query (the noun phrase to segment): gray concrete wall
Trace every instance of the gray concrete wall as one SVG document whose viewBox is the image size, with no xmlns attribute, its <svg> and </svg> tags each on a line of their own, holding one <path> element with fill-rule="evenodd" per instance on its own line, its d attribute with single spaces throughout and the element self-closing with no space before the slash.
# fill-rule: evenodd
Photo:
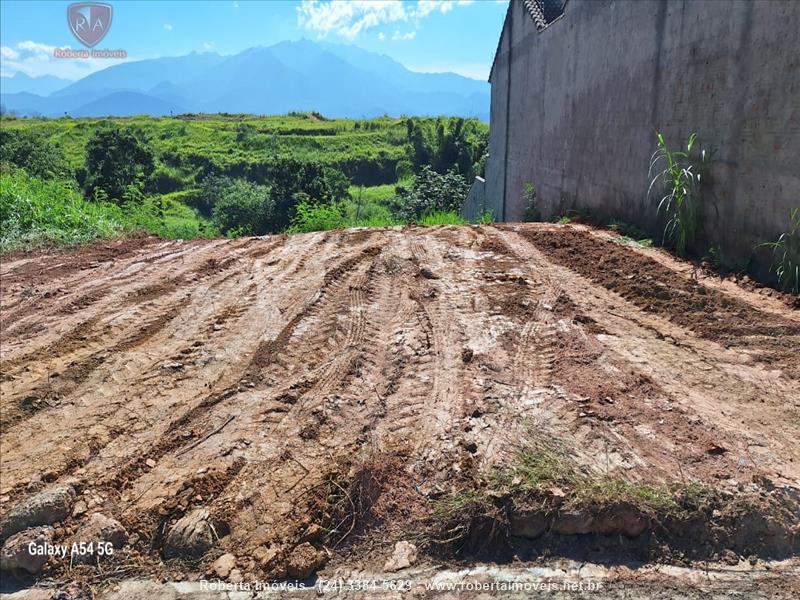
<svg viewBox="0 0 800 600">
<path fill-rule="evenodd" d="M 777 0 L 568 0 L 563 17 L 539 33 L 520 0 L 511 0 L 490 79 L 492 86 L 491 124 L 486 188 L 487 204 L 502 207 L 496 214 L 508 220 L 522 220 L 524 209 L 522 195 L 526 182 L 534 183 L 544 219 L 575 209 L 603 218 L 615 217 L 634 223 L 658 236 L 657 199 L 647 198 L 649 158 L 656 147 L 655 131 L 663 131 L 670 146 L 678 147 L 695 131 L 702 146 L 714 150 L 712 195 L 706 211 L 704 244 L 719 244 L 728 263 L 745 264 L 753 257 L 762 274 L 771 257 L 764 249 L 754 258 L 753 246 L 776 237 L 788 227 L 790 210 L 800 202 L 800 2 Z"/>
<path fill-rule="evenodd" d="M 483 178 L 476 176 L 468 194 L 461 208 L 461 216 L 465 219 L 471 222 L 476 222 L 484 213 L 486 209 L 485 196 L 485 181 Z"/>
</svg>

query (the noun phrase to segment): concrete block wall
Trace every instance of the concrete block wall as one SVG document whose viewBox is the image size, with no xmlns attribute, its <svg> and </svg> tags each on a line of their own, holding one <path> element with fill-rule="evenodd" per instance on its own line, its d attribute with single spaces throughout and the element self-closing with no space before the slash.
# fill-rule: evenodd
<svg viewBox="0 0 800 600">
<path fill-rule="evenodd" d="M 749 266 L 763 277 L 771 260 L 768 250 L 753 251 L 759 243 L 777 238 L 788 226 L 790 211 L 800 203 L 800 2 L 789 0 L 567 0 L 564 16 L 539 32 L 521 0 L 511 0 L 491 74 L 492 94 L 489 158 L 487 162 L 486 203 L 503 220 L 522 220 L 524 212 L 523 191 L 527 182 L 535 184 L 540 210 L 545 220 L 573 208 L 601 218 L 620 218 L 659 235 L 661 228 L 657 214 L 657 197 L 647 198 L 649 158 L 656 148 L 655 131 L 663 131 L 671 147 L 678 148 L 695 131 L 702 147 L 714 150 L 713 183 L 705 217 L 703 246 L 718 245 L 727 263 Z"/>
<path fill-rule="evenodd" d="M 461 211 L 461 216 L 465 219 L 471 222 L 477 221 L 484 213 L 486 208 L 485 201 L 485 180 L 477 175 L 462 206 Z"/>
</svg>

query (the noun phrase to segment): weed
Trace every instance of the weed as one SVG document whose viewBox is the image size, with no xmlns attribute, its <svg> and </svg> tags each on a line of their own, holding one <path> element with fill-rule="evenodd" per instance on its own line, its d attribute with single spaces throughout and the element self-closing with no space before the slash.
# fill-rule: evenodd
<svg viewBox="0 0 800 600">
<path fill-rule="evenodd" d="M 538 204 L 537 193 L 534 185 L 531 181 L 524 184 L 523 196 L 524 214 L 524 220 L 528 222 L 538 221 L 541 220 L 541 213 Z"/>
<path fill-rule="evenodd" d="M 775 259 L 772 270 L 776 275 L 783 290 L 796 294 L 800 293 L 800 207 L 791 210 L 790 219 L 790 226 L 789 230 L 781 234 L 775 242 L 769 242 L 759 245 L 771 248 Z"/>
<path fill-rule="evenodd" d="M 579 212 L 573 209 L 569 210 L 563 215 L 555 219 L 555 222 L 559 224 L 569 224 L 574 222 L 578 222 L 581 220 L 581 216 Z"/>
<path fill-rule="evenodd" d="M 483 225 L 490 224 L 495 222 L 494 212 L 490 209 L 486 209 L 481 213 L 476 222 Z"/>
<path fill-rule="evenodd" d="M 437 211 L 431 213 L 425 214 L 422 218 L 417 221 L 418 224 L 427 226 L 442 225 L 460 225 L 468 223 L 457 211 Z"/>
<path fill-rule="evenodd" d="M 705 181 L 707 168 L 710 163 L 710 155 L 704 150 L 700 151 L 699 162 L 693 154 L 698 138 L 694 132 L 689 136 L 686 146 L 686 151 L 673 151 L 667 146 L 663 134 L 657 132 L 658 149 L 652 154 L 648 174 L 651 180 L 647 195 L 648 199 L 656 183 L 662 182 L 664 194 L 658 204 L 658 212 L 665 215 L 667 220 L 664 230 L 662 244 L 674 246 L 679 255 L 684 256 L 688 248 L 695 242 L 702 218 L 702 210 L 700 192 L 700 183 Z M 664 164 L 664 168 L 658 172 L 659 163 Z"/>
</svg>

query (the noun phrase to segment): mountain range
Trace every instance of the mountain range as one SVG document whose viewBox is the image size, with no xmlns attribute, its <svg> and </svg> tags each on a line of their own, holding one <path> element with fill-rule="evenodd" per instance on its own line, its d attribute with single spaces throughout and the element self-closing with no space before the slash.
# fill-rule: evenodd
<svg viewBox="0 0 800 600">
<path fill-rule="evenodd" d="M 249 49 L 235 55 L 225 56 L 214 53 L 194 53 L 179 57 L 161 58 L 122 63 L 94 73 L 72 83 L 54 78 L 45 82 L 19 74 L 1 80 L 0 101 L 5 109 L 23 115 L 64 116 L 125 116 L 139 114 L 159 116 L 192 112 L 219 113 L 283 114 L 292 111 L 316 111 L 331 117 L 367 118 L 385 114 L 446 115 L 474 117 L 489 121 L 489 83 L 449 73 L 420 73 L 411 71 L 389 57 L 352 46 L 302 40 Z"/>
</svg>

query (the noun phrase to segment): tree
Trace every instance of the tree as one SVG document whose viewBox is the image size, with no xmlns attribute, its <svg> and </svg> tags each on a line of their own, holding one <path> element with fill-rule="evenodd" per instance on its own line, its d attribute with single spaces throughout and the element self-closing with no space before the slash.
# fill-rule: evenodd
<svg viewBox="0 0 800 600">
<path fill-rule="evenodd" d="M 96 188 L 102 189 L 110 199 L 120 204 L 126 195 L 130 196 L 129 185 L 142 189 L 146 180 L 154 170 L 155 160 L 153 150 L 133 129 L 120 127 L 115 124 L 108 124 L 97 129 L 87 143 L 86 150 L 86 169 L 85 190 L 88 197 L 94 197 Z"/>
</svg>

